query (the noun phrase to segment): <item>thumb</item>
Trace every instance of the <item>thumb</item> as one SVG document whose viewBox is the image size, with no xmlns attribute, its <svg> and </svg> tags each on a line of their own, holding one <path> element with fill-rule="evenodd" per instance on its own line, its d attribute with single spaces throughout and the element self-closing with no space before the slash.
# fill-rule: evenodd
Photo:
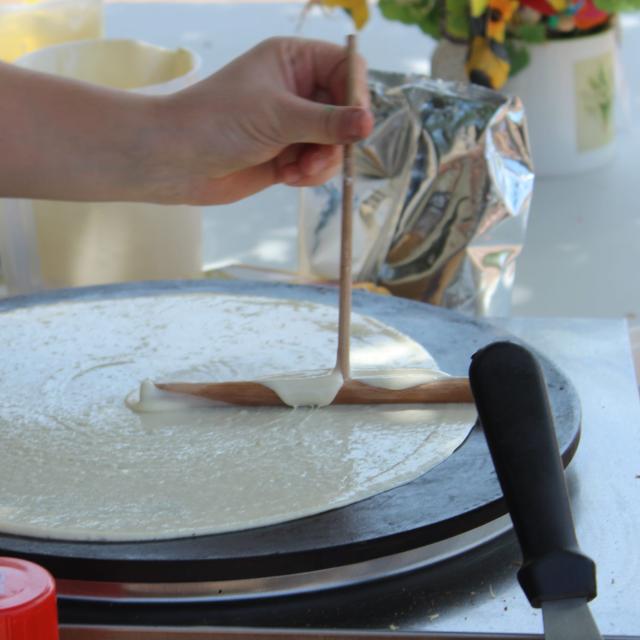
<svg viewBox="0 0 640 640">
<path fill-rule="evenodd" d="M 285 142 L 289 144 L 298 143 L 311 143 L 327 145 L 352 143 L 369 136 L 373 127 L 373 116 L 368 109 L 361 107 L 340 107 L 311 101 L 300 98 L 295 98 L 282 113 L 281 131 Z"/>
</svg>

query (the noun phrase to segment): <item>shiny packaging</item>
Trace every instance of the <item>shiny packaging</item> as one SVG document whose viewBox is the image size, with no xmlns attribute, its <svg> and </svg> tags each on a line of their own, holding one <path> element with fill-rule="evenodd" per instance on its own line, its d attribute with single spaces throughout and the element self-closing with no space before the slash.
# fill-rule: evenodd
<svg viewBox="0 0 640 640">
<path fill-rule="evenodd" d="M 455 309 L 473 315 L 508 315 L 516 262 L 523 245 L 534 178 L 527 136 L 525 115 L 520 101 L 480 87 L 414 76 L 371 71 L 370 88 L 376 124 L 373 134 L 357 147 L 353 235 L 353 280 L 374 282 L 389 289 L 393 294 Z M 339 270 L 340 198 L 341 178 L 337 177 L 325 185 L 306 191 L 300 214 L 300 269 L 304 276 L 321 279 L 337 279 Z"/>
</svg>

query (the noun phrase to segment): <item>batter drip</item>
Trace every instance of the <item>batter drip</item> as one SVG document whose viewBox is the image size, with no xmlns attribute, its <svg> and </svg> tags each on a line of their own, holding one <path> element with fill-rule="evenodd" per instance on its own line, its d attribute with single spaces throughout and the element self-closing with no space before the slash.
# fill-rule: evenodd
<svg viewBox="0 0 640 640">
<path fill-rule="evenodd" d="M 275 392 L 284 404 L 293 408 L 306 407 L 325 407 L 332 403 L 344 382 L 342 374 L 336 369 L 298 372 L 283 375 L 272 376 L 255 381 Z M 131 391 L 124 402 L 133 411 L 139 413 L 152 413 L 185 409 L 201 406 L 220 406 L 226 403 L 185 394 L 169 392 L 158 388 L 152 380 L 146 380 L 141 383 L 138 395 Z M 353 372 L 352 379 L 376 388 L 395 390 L 406 389 L 449 377 L 446 373 L 436 369 L 400 368 L 395 369 L 375 369 Z"/>
</svg>

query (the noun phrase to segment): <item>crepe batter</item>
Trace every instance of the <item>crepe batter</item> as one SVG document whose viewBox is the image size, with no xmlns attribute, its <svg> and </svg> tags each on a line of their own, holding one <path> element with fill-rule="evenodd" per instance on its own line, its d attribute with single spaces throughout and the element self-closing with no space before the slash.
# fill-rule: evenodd
<svg viewBox="0 0 640 640">
<path fill-rule="evenodd" d="M 284 375 L 275 375 L 255 381 L 275 392 L 283 403 L 293 408 L 306 407 L 326 407 L 333 402 L 344 382 L 341 372 L 335 368 L 330 370 L 295 372 Z M 141 383 L 138 393 L 133 392 L 127 396 L 125 401 L 128 407 L 137 413 L 152 413 L 225 403 L 220 401 L 209 401 L 203 398 L 159 389 L 152 380 L 146 380 Z M 447 374 L 436 369 L 383 369 L 366 370 L 352 374 L 353 379 L 373 387 L 394 390 L 405 389 L 448 377 Z"/>
<path fill-rule="evenodd" d="M 309 387 L 295 390 L 287 379 L 292 371 L 329 371 L 336 356 L 337 309 L 311 303 L 215 294 L 182 294 L 97 301 L 68 302 L 18 309 L 0 316 L 0 487 L 0 532 L 73 540 L 143 540 L 200 535 L 272 524 L 343 506 L 410 481 L 450 455 L 465 438 L 476 416 L 470 405 L 418 405 L 333 406 L 316 409 L 210 407 L 189 399 L 180 404 L 174 397 L 154 413 L 135 413 L 123 401 L 142 380 L 197 382 L 286 378 L 270 381 L 290 404 L 300 404 Z M 417 384 L 438 373 L 432 358 L 418 343 L 375 320 L 353 314 L 351 356 L 354 377 L 380 386 Z M 324 404 L 340 381 L 334 374 L 313 404 Z M 403 368 L 381 380 L 380 369 Z"/>
</svg>

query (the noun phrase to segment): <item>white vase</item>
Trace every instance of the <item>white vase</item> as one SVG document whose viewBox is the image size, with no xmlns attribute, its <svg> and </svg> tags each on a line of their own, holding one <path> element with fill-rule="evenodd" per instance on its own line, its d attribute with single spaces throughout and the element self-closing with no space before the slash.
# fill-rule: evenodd
<svg viewBox="0 0 640 640">
<path fill-rule="evenodd" d="M 596 35 L 547 42 L 539 45 L 529 45 L 530 62 L 528 66 L 509 80 L 503 91 L 511 95 L 517 95 L 522 99 L 527 117 L 532 153 L 536 175 L 543 176 L 564 175 L 582 172 L 600 167 L 612 160 L 615 150 L 615 132 L 614 119 L 616 42 L 614 31 L 611 29 Z"/>
<path fill-rule="evenodd" d="M 506 83 L 501 92 L 519 96 L 525 107 L 530 141 L 536 176 L 566 175 L 594 169 L 604 165 L 613 158 L 615 150 L 615 127 L 614 123 L 615 75 L 617 48 L 614 30 L 610 29 L 598 34 L 525 45 L 530 56 L 529 64 Z M 432 59 L 432 76 L 454 80 L 467 79 L 463 71 L 467 46 L 441 41 Z"/>
<path fill-rule="evenodd" d="M 27 293 L 39 289 L 91 285 L 135 280 L 196 278 L 202 275 L 202 215 L 198 207 L 141 203 L 107 202 L 71 202 L 9 199 L 3 202 L 0 212 L 0 256 L 9 293 Z M 201 60 L 195 53 L 186 49 L 167 49 L 135 40 L 103 40 L 97 39 L 54 45 L 29 54 L 16 61 L 19 66 L 106 86 L 149 94 L 167 94 L 188 86 L 200 78 Z"/>
</svg>

